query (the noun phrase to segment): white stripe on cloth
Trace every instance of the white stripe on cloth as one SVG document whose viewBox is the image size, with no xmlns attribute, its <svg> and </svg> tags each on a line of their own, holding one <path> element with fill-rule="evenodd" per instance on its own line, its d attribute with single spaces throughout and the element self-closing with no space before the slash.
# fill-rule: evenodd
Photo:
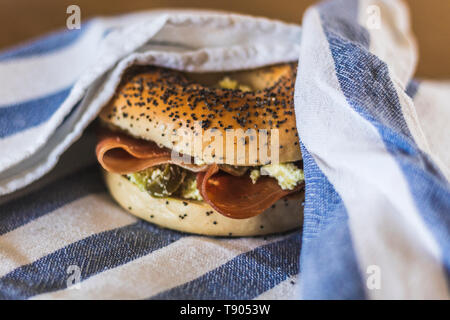
<svg viewBox="0 0 450 320">
<path fill-rule="evenodd" d="M 267 240 L 260 238 L 221 239 L 193 236 L 187 236 L 149 254 L 117 267 L 95 275 L 79 283 L 79 289 L 69 288 L 36 296 L 32 299 L 139 299 L 148 298 L 164 291 L 191 281 L 224 264 L 240 254 L 250 251 L 263 245 L 283 239 L 284 237 L 274 237 Z"/>
<path fill-rule="evenodd" d="M 102 42 L 103 46 L 93 43 L 89 45 L 96 47 L 95 53 L 89 60 L 91 67 L 80 76 L 69 95 L 53 115 L 46 121 L 45 130 L 41 130 L 35 135 L 34 139 L 29 141 L 23 149 L 27 150 L 22 154 L 18 154 L 13 157 L 4 158 L 0 163 L 0 169 L 7 177 L 0 182 L 0 195 L 10 193 L 31 183 L 52 169 L 55 165 L 60 155 L 78 138 L 89 123 L 93 121 L 101 107 L 107 102 L 103 99 L 100 105 L 92 106 L 84 99 L 77 111 L 78 119 L 70 124 L 68 120 L 61 126 L 62 121 L 86 93 L 89 87 L 91 94 L 97 90 L 106 91 L 97 81 L 106 72 L 113 67 L 118 60 L 137 49 L 150 39 L 163 27 L 167 17 L 163 16 L 139 25 L 133 25 L 124 31 L 111 34 Z M 6 170 L 21 161 L 25 161 L 16 170 L 16 176 L 12 175 Z M 101 20 L 95 24 L 100 29 L 92 32 L 102 32 L 106 31 L 102 26 Z M 120 80 L 118 77 L 112 88 L 109 88 L 109 98 Z M 135 29 L 139 29 L 136 35 L 132 34 Z M 4 141 L 0 139 L 0 150 Z M 14 158 L 14 162 L 6 161 Z M 56 66 L 57 70 L 61 66 Z M 96 85 L 92 85 L 96 81 Z"/>
<path fill-rule="evenodd" d="M 5 171 L 0 174 L 0 195 L 8 194 L 32 183 L 55 167 L 62 153 L 66 151 L 80 136 L 85 127 L 97 114 L 90 112 L 78 107 L 78 109 L 67 118 L 62 125 L 55 130 L 50 130 L 45 134 L 51 134 L 49 140 L 39 149 L 35 150 L 35 153 L 31 157 L 27 157 L 18 164 Z M 27 143 L 27 153 L 21 156 L 27 155 L 31 153 L 30 147 L 36 148 L 33 144 Z M 50 120 L 45 126 L 50 129 L 54 124 L 49 124 Z M 37 142 L 36 137 L 30 142 Z M 0 148 L 2 142 L 0 139 Z"/>
<path fill-rule="evenodd" d="M 95 234 L 127 225 L 136 222 L 136 218 L 128 214 L 113 202 L 109 196 L 105 194 L 93 194 L 77 200 L 61 207 L 20 227 L 0 236 L 0 277 L 23 265 L 31 263 L 38 259 L 75 242 Z"/>
<path fill-rule="evenodd" d="M 418 213 L 403 174 L 395 160 L 388 152 L 379 134 L 372 124 L 357 114 L 347 102 L 341 91 L 327 39 L 324 34 L 318 12 L 314 9 L 307 12 L 304 21 L 304 29 L 299 64 L 299 73 L 296 85 L 296 102 L 298 118 L 297 126 L 303 143 L 343 200 L 349 216 L 350 230 L 361 272 L 364 277 L 368 266 L 375 265 L 379 266 L 382 273 L 380 290 L 367 290 L 368 296 L 372 298 L 396 299 L 409 298 L 448 298 L 445 275 L 440 261 L 441 253 L 439 247 Z"/>
<path fill-rule="evenodd" d="M 0 61 L 0 107 L 3 107 L 34 99 L 52 94 L 73 85 L 82 73 L 86 71 L 87 66 L 91 63 L 97 49 L 93 44 L 98 43 L 102 36 L 104 30 L 96 23 L 92 23 L 87 31 L 67 47 L 44 54 L 20 58 L 9 59 L 4 61 Z"/>
<path fill-rule="evenodd" d="M 14 150 L 14 152 L 5 152 L 0 158 L 0 168 L 5 170 L 10 167 L 28 157 L 33 154 L 35 148 L 30 149 L 29 141 L 32 141 L 42 132 L 48 131 L 49 122 L 45 122 L 40 125 L 35 127 L 30 128 L 17 134 L 9 136 L 0 140 L 0 145 L 3 150 Z M 3 175 L 4 171 L 0 175 Z"/>
<path fill-rule="evenodd" d="M 400 1 L 384 0 L 359 0 L 358 9 L 358 21 L 360 25 L 365 27 L 370 34 L 370 51 L 382 60 L 386 62 L 393 74 L 403 83 L 407 83 L 412 78 L 418 59 L 418 52 L 414 38 L 411 32 L 411 29 L 408 11 L 404 3 Z M 395 24 L 395 28 L 391 27 Z"/>
<path fill-rule="evenodd" d="M 15 192 L 0 197 L 0 205 L 7 202 L 24 196 L 39 189 L 52 182 L 58 179 L 75 172 L 81 169 L 97 163 L 97 159 L 94 153 L 89 153 L 85 150 L 94 150 L 97 140 L 93 128 L 92 129 L 86 130 L 81 138 L 72 145 L 62 156 L 59 162 L 51 172 L 28 186 Z"/>
<path fill-rule="evenodd" d="M 431 156 L 433 160 L 440 168 L 448 180 L 450 180 L 450 171 L 445 166 L 440 156 L 431 150 L 429 146 L 429 140 L 425 137 L 421 123 L 412 100 L 406 93 L 405 85 L 412 79 L 418 60 L 418 49 L 413 35 L 407 8 L 404 3 L 400 1 L 384 0 L 359 0 L 359 21 L 360 25 L 365 26 L 370 35 L 370 52 L 385 62 L 388 67 L 391 80 L 394 86 L 402 108 L 402 114 L 408 126 L 410 132 L 419 148 Z M 373 18 L 372 14 L 378 14 L 380 19 L 378 26 L 371 26 L 370 24 Z M 379 13 L 374 13 L 373 9 L 374 7 L 379 9 Z"/>
<path fill-rule="evenodd" d="M 419 88 L 414 98 L 414 102 L 417 114 L 423 131 L 429 143 L 430 150 L 439 160 L 439 166 L 446 178 L 450 181 L 450 135 L 449 131 L 450 111 L 450 105 L 449 101 L 450 91 L 450 81 L 445 82 L 429 81 L 421 81 Z"/>
<path fill-rule="evenodd" d="M 298 284 L 300 276 L 296 275 L 288 278 L 276 286 L 257 296 L 254 300 L 295 300 L 299 299 L 298 295 Z"/>
</svg>

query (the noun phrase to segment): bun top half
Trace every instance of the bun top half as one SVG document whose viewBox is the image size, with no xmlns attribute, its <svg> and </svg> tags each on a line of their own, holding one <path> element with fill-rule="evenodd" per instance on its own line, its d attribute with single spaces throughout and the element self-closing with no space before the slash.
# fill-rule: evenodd
<svg viewBox="0 0 450 320">
<path fill-rule="evenodd" d="M 223 73 L 186 73 L 161 67 L 134 67 L 127 70 L 115 94 L 100 114 L 101 122 L 110 128 L 124 132 L 134 137 L 155 142 L 159 145 L 193 157 L 207 163 L 222 163 L 232 165 L 258 165 L 270 163 L 272 158 L 282 162 L 293 162 L 302 159 L 299 146 L 294 109 L 294 88 L 296 73 L 296 64 L 280 64 L 257 69 Z M 236 88 L 230 89 L 221 88 L 217 85 L 223 77 L 228 77 L 252 91 L 244 91 Z M 275 147 L 277 139 L 279 148 L 269 148 L 273 142 Z M 222 144 L 221 153 L 215 150 Z M 234 150 L 233 154 L 229 152 L 230 144 Z M 278 153 L 278 158 L 273 154 L 274 150 Z"/>
</svg>

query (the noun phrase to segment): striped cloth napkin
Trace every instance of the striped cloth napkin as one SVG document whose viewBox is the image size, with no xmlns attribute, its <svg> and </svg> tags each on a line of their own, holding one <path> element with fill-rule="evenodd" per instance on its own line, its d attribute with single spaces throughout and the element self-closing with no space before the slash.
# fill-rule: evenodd
<svg viewBox="0 0 450 320">
<path fill-rule="evenodd" d="M 319 4 L 305 13 L 302 27 L 265 19 L 220 13 L 181 11 L 153 11 L 111 18 L 99 18 L 86 22 L 81 29 L 61 32 L 0 54 L 0 266 L 0 298 L 7 299 L 146 299 L 282 299 L 447 298 L 450 269 L 450 138 L 445 126 L 450 121 L 450 111 L 445 104 L 450 96 L 450 83 L 411 80 L 418 57 L 410 31 L 407 11 L 400 1 L 334 0 Z M 306 188 L 303 230 L 267 237 L 241 238 L 216 238 L 195 236 L 158 228 L 125 213 L 106 193 L 94 157 L 95 138 L 89 125 L 101 107 L 112 95 L 124 69 L 133 64 L 153 64 L 190 71 L 213 71 L 238 69 L 299 60 L 295 97 L 297 123 L 304 157 Z"/>
<path fill-rule="evenodd" d="M 68 299 L 72 298 L 95 299 L 270 299 L 295 298 L 301 239 L 299 230 L 283 235 L 239 239 L 202 237 L 162 229 L 129 215 L 112 200 L 105 188 L 94 156 L 95 139 L 91 122 L 114 92 L 123 71 L 132 64 L 152 64 L 190 71 L 212 71 L 251 68 L 282 62 L 297 61 L 299 52 L 300 27 L 266 19 L 222 13 L 181 11 L 153 11 L 111 18 L 98 18 L 83 24 L 81 29 L 57 33 L 18 48 L 0 54 L 0 195 L 0 265 L 0 299 Z"/>
<path fill-rule="evenodd" d="M 336 0 L 322 3 L 306 12 L 303 21 L 303 29 L 295 96 L 297 122 L 304 160 L 306 183 L 306 201 L 300 265 L 302 284 L 301 292 L 304 298 L 349 299 L 401 299 L 449 299 L 450 261 L 450 138 L 448 127 L 450 120 L 450 83 L 416 82 L 411 79 L 417 62 L 417 50 L 410 28 L 407 10 L 402 1 Z"/>
</svg>

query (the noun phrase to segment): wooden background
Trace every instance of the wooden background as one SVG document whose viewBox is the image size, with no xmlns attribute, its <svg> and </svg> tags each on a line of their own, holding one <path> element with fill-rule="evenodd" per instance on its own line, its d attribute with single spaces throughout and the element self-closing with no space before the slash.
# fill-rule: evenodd
<svg viewBox="0 0 450 320">
<path fill-rule="evenodd" d="M 174 0 L 37 0 L 0 0 L 0 50 L 48 32 L 64 27 L 67 16 L 66 9 L 72 3 L 80 6 L 83 19 L 98 15 L 111 15 L 145 9 L 169 7 L 186 8 L 203 8 L 216 9 L 269 17 L 300 24 L 304 9 L 316 1 L 312 0 L 224 0 L 220 1 L 206 0 L 188 0 L 184 1 Z M 414 31 L 417 37 L 420 53 L 420 60 L 416 76 L 434 78 L 450 78 L 450 0 L 406 0 L 411 10 Z"/>
</svg>

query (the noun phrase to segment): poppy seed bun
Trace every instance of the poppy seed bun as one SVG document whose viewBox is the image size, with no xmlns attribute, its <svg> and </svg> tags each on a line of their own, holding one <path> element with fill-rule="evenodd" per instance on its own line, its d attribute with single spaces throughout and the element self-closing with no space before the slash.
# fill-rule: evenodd
<svg viewBox="0 0 450 320">
<path fill-rule="evenodd" d="M 155 198 L 144 192 L 120 174 L 110 173 L 103 170 L 105 181 L 111 195 L 122 207 L 132 214 L 163 227 L 184 232 L 212 236 L 253 236 L 277 233 L 295 229 L 301 226 L 303 210 L 301 204 L 304 198 L 304 192 L 302 191 L 280 200 L 260 215 L 247 219 L 233 219 L 225 217 L 214 210 L 206 202 L 171 198 Z"/>
<path fill-rule="evenodd" d="M 129 69 L 109 103 L 105 106 L 100 115 L 101 122 L 109 127 L 123 131 L 134 137 L 155 142 L 159 145 L 196 158 L 208 163 L 223 163 L 233 165 L 257 165 L 269 163 L 268 158 L 261 158 L 260 152 L 254 152 L 251 159 L 249 155 L 251 145 L 248 141 L 253 138 L 231 140 L 235 148 L 239 143 L 246 153 L 235 152 L 235 157 L 226 156 L 226 129 L 242 129 L 267 130 L 268 151 L 264 154 L 270 155 L 270 149 L 272 133 L 270 129 L 278 129 L 279 147 L 273 150 L 279 151 L 278 162 L 293 162 L 301 159 L 295 120 L 293 101 L 296 64 L 281 64 L 258 69 L 216 74 L 191 74 L 159 67 L 142 67 Z M 200 132 L 205 135 L 207 129 L 214 129 L 210 132 L 223 137 L 223 155 L 216 157 L 213 139 L 203 139 L 200 148 L 195 148 L 190 140 L 182 140 L 182 135 L 193 137 Z M 251 87 L 254 91 L 242 91 L 238 89 L 225 89 L 217 87 L 217 82 L 227 76 L 243 85 Z M 244 154 L 238 158 L 236 154 Z M 258 141 L 257 151 L 260 145 Z"/>
</svg>

